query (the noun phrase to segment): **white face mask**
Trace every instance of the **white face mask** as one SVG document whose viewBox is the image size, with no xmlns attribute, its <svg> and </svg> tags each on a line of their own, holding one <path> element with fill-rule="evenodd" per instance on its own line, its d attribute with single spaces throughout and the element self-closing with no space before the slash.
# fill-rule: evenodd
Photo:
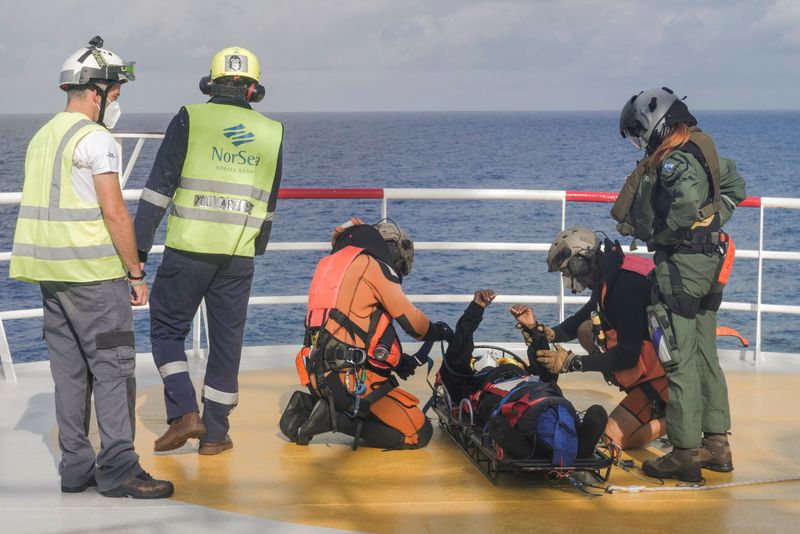
<svg viewBox="0 0 800 534">
<path fill-rule="evenodd" d="M 113 129 L 121 115 L 121 109 L 118 100 L 106 105 L 103 121 L 105 127 L 109 129 Z"/>
</svg>

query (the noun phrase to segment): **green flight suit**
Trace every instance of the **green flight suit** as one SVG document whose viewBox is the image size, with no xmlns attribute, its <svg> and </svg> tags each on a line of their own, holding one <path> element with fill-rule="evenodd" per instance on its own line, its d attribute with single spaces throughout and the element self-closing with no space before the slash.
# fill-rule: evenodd
<svg viewBox="0 0 800 534">
<path fill-rule="evenodd" d="M 694 155 L 682 150 L 675 150 L 662 162 L 653 199 L 656 217 L 653 239 L 648 240 L 648 247 L 657 251 L 654 256 L 657 286 L 663 302 L 681 293 L 700 300 L 710 295 L 720 297 L 723 287 L 717 280 L 724 257 L 722 247 L 711 247 L 705 252 L 692 251 L 681 245 L 690 234 L 692 226 L 698 222 L 698 210 L 710 201 L 709 179 L 702 165 Z M 683 316 L 673 310 L 670 316 L 678 349 L 672 353 L 673 363 L 664 366 L 669 380 L 669 401 L 666 412 L 668 434 L 674 445 L 681 448 L 701 447 L 702 432 L 724 433 L 730 429 L 730 414 L 725 377 L 720 367 L 716 344 L 717 313 L 701 306 L 695 317 Z M 729 221 L 735 206 L 745 198 L 745 183 L 732 160 L 720 157 L 720 191 L 722 195 L 722 205 L 719 212 L 720 226 Z"/>
</svg>

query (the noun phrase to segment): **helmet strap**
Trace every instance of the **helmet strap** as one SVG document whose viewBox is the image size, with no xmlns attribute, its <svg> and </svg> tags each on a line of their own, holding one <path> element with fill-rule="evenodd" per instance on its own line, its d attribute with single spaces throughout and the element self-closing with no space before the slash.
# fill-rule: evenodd
<svg viewBox="0 0 800 534">
<path fill-rule="evenodd" d="M 88 86 L 93 89 L 101 96 L 101 100 L 99 108 L 99 113 L 98 118 L 96 122 L 101 125 L 105 127 L 104 121 L 104 116 L 107 104 L 107 95 L 113 84 L 114 83 L 109 83 L 105 89 L 102 89 L 100 86 L 93 82 L 89 82 Z"/>
</svg>

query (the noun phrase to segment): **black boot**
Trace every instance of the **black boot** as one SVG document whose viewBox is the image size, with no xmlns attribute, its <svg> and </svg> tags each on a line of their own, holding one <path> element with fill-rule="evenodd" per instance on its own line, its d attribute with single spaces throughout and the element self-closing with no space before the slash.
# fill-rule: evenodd
<svg viewBox="0 0 800 534">
<path fill-rule="evenodd" d="M 585 412 L 578 434 L 578 443 L 577 458 L 587 458 L 591 457 L 599 440 L 607 425 L 608 417 L 606 410 L 601 405 L 592 405 Z"/>
<path fill-rule="evenodd" d="M 311 395 L 302 391 L 295 391 L 291 397 L 281 417 L 279 424 L 282 433 L 292 441 L 296 441 L 299 428 L 307 420 L 311 413 L 314 406 L 314 400 Z"/>
<path fill-rule="evenodd" d="M 313 436 L 324 433 L 329 432 L 333 429 L 329 403 L 328 399 L 318 399 L 307 420 L 299 427 L 295 442 L 299 445 L 307 445 Z"/>
</svg>

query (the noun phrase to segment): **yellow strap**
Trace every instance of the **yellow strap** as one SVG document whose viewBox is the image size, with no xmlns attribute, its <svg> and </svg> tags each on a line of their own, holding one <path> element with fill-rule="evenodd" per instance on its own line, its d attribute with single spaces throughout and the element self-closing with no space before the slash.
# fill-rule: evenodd
<svg viewBox="0 0 800 534">
<path fill-rule="evenodd" d="M 701 227 L 705 227 L 709 226 L 712 222 L 716 213 L 712 213 L 712 214 L 703 219 L 700 220 L 694 223 L 691 227 L 691 229 L 695 229 Z"/>
</svg>

